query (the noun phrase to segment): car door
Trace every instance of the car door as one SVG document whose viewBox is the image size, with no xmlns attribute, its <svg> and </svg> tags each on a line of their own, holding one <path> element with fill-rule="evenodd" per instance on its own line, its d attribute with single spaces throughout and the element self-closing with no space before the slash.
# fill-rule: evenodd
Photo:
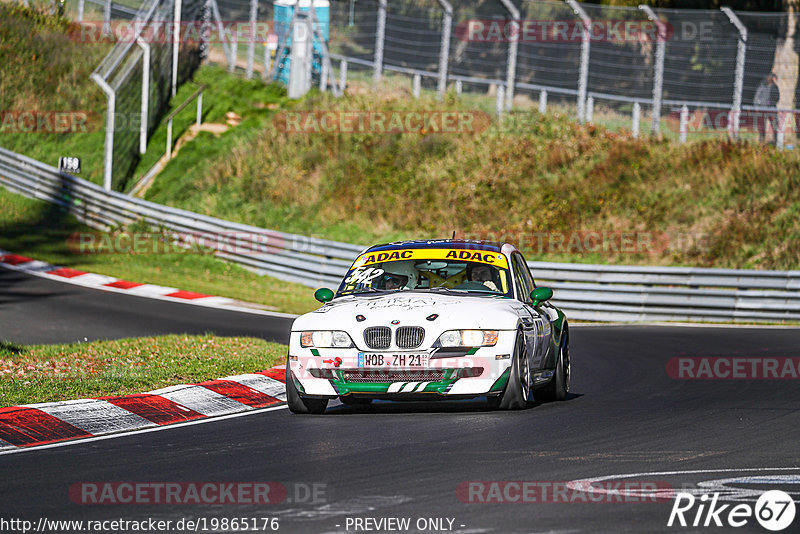
<svg viewBox="0 0 800 534">
<path fill-rule="evenodd" d="M 532 309 L 533 316 L 540 322 L 541 326 L 540 331 L 541 335 L 538 341 L 537 356 L 537 360 L 534 368 L 552 368 L 554 364 L 552 361 L 555 350 L 555 340 L 553 334 L 553 322 L 558 319 L 558 314 L 554 306 L 549 302 L 544 302 Z M 528 280 L 532 288 L 536 287 L 535 281 L 531 273 L 527 263 L 522 254 L 517 252 L 523 277 Z"/>
<path fill-rule="evenodd" d="M 525 335 L 527 352 L 530 369 L 537 369 L 541 362 L 541 356 L 538 354 L 543 330 L 543 323 L 538 312 L 531 305 L 530 293 L 533 289 L 531 276 L 520 253 L 514 252 L 511 257 L 516 289 L 517 298 L 522 304 L 520 313 Z"/>
</svg>

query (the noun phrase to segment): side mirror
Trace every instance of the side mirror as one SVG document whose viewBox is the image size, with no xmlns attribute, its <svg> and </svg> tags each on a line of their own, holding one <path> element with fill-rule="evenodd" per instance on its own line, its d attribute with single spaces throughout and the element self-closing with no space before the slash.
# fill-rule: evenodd
<svg viewBox="0 0 800 534">
<path fill-rule="evenodd" d="M 321 288 L 316 290 L 314 294 L 315 299 L 322 303 L 326 303 L 332 300 L 334 296 L 334 292 L 330 289 L 326 288 Z"/>
<path fill-rule="evenodd" d="M 537 306 L 542 303 L 552 298 L 553 292 L 551 288 L 545 287 L 540 287 L 535 289 L 531 292 L 530 296 L 533 301 L 532 306 Z"/>
</svg>

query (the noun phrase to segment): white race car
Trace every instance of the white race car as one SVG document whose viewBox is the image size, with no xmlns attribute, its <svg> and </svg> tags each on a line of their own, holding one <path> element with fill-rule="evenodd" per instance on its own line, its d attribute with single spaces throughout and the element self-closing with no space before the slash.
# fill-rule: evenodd
<svg viewBox="0 0 800 534">
<path fill-rule="evenodd" d="M 513 245 L 479 241 L 447 240 L 402 241 L 368 248 L 355 260 L 336 292 L 325 288 L 317 290 L 314 296 L 325 305 L 296 319 L 292 326 L 288 352 L 286 388 L 289 408 L 295 413 L 323 413 L 330 399 L 339 398 L 344 404 L 367 404 L 374 399 L 413 400 L 486 397 L 491 407 L 503 409 L 521 409 L 532 400 L 562 400 L 567 397 L 570 379 L 569 332 L 565 314 L 548 302 L 553 293 L 550 288 L 536 286 L 523 256 Z"/>
</svg>

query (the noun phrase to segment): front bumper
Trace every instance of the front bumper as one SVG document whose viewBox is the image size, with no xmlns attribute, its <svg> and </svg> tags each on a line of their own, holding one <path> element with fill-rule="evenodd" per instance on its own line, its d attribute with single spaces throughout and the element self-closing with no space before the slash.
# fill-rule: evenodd
<svg viewBox="0 0 800 534">
<path fill-rule="evenodd" d="M 502 392 L 508 380 L 516 335 L 516 331 L 500 331 L 495 346 L 444 350 L 438 349 L 367 351 L 368 355 L 381 355 L 385 363 L 404 359 L 395 356 L 406 356 L 406 362 L 414 355 L 427 355 L 427 363 L 423 366 L 367 365 L 364 360 L 365 351 L 357 348 L 345 349 L 301 348 L 299 342 L 299 332 L 291 332 L 289 363 L 290 379 L 294 379 L 299 391 L 306 396 L 331 398 L 350 395 L 379 398 L 414 399 L 445 397 L 458 397 L 463 398 L 490 395 Z"/>
</svg>

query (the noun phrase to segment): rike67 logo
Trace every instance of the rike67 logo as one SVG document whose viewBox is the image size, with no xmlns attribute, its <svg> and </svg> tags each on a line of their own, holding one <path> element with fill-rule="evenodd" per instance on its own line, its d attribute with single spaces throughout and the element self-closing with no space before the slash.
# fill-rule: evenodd
<svg viewBox="0 0 800 534">
<path fill-rule="evenodd" d="M 667 524 L 668 527 L 729 527 L 738 528 L 750 524 L 754 518 L 764 528 L 770 531 L 781 531 L 789 527 L 795 518 L 796 507 L 791 495 L 779 490 L 772 490 L 763 493 L 753 505 L 744 503 L 734 505 L 730 504 L 719 504 L 719 493 L 701 495 L 699 498 L 690 493 L 677 492 Z"/>
</svg>

